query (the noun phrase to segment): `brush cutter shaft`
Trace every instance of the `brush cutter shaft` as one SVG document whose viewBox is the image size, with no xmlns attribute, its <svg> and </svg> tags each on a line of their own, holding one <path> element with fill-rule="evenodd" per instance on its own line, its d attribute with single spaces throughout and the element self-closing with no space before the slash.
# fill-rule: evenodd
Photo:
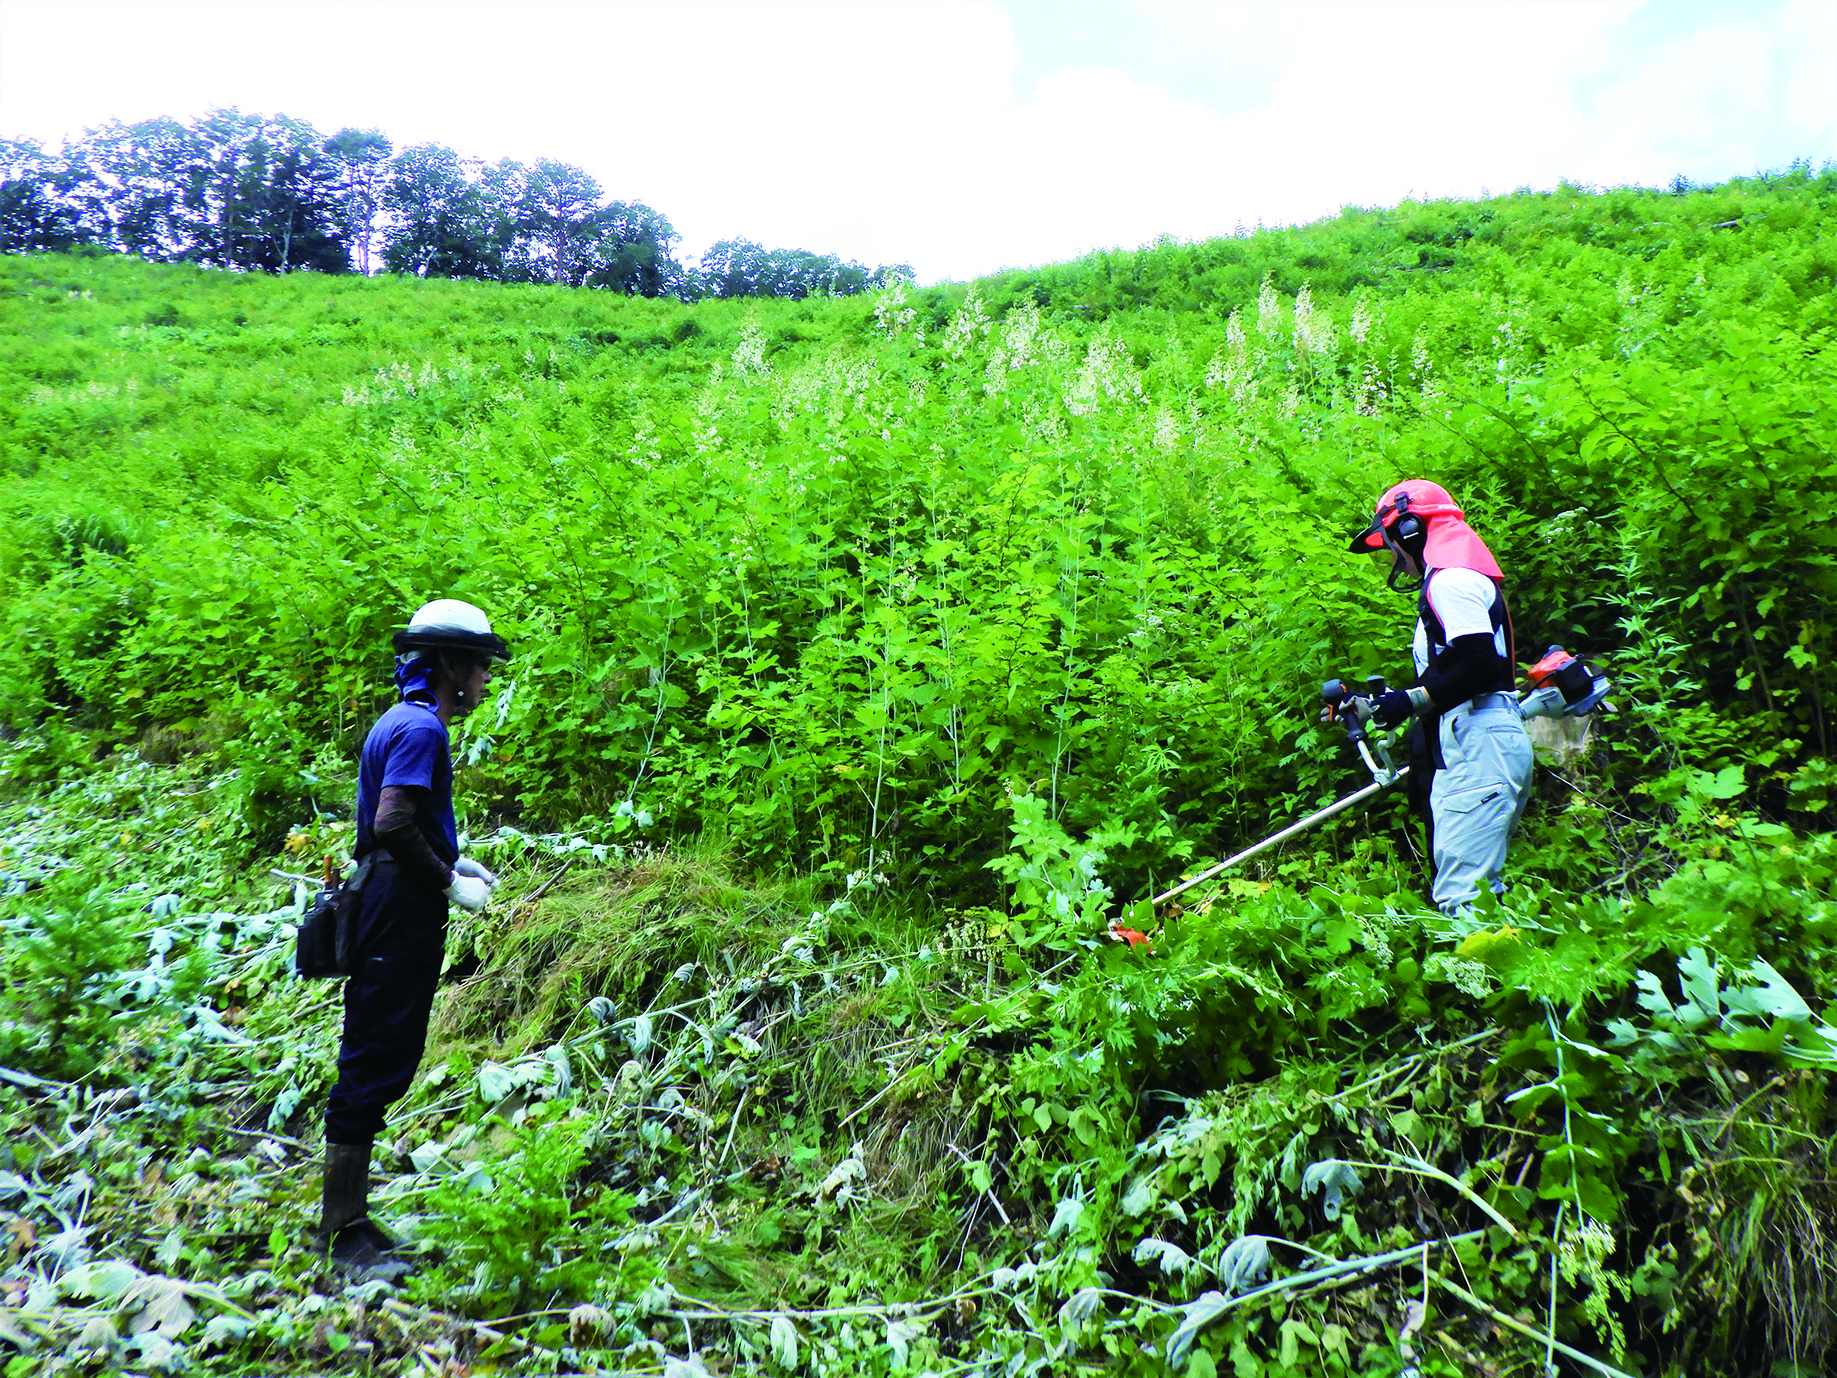
<svg viewBox="0 0 1837 1378">
<path fill-rule="evenodd" d="M 1391 783 L 1407 774 L 1409 767 L 1404 765 L 1389 779 L 1381 779 L 1295 823 L 1258 843 L 1155 897 L 1150 903 L 1157 905 L 1267 850 L 1387 788 Z"/>
</svg>

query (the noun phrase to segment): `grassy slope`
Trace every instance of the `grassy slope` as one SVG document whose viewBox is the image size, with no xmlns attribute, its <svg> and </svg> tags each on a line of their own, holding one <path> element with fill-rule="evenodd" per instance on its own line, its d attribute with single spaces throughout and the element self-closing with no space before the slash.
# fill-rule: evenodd
<svg viewBox="0 0 1837 1378">
<path fill-rule="evenodd" d="M 48 1252 L 80 1167 L 91 1179 L 81 1247 L 190 1283 L 201 1317 L 177 1338 L 215 1368 L 310 1368 L 355 1341 L 406 1367 L 487 1345 L 454 1316 L 508 1317 L 494 1363 L 661 1365 L 693 1342 L 706 1363 L 951 1371 L 983 1358 L 1156 1372 L 1197 1333 L 1188 1371 L 1397 1372 L 1533 1372 L 1555 1271 L 1557 1336 L 1630 1371 L 1750 1373 L 1777 1361 L 1815 1370 L 1832 1334 L 1830 1048 L 1815 1016 L 1837 992 L 1821 752 L 1819 517 L 1781 521 L 1772 493 L 1815 504 L 1831 435 L 1820 378 L 1830 310 L 1826 177 L 1668 197 L 1528 198 L 1358 214 L 1308 230 L 1107 257 L 982 286 L 986 329 L 955 290 L 901 301 L 679 307 L 533 289 L 216 275 L 100 260 L 9 260 L 8 439 L 13 722 L 5 865 L 50 884 L 8 901 L 6 1064 L 39 1079 L 6 1087 L 19 1326 L 67 1346 L 92 1318 L 146 1313 L 102 1276 Z M 285 936 L 249 860 L 335 848 L 337 782 L 377 695 L 365 652 L 418 589 L 456 578 L 500 608 L 531 653 L 497 745 L 469 773 L 470 820 L 522 896 L 460 934 L 425 1079 L 398 1115 L 388 1195 L 447 1260 L 404 1302 L 314 1297 L 308 1157 L 334 1024 L 322 989 L 273 983 Z M 1525 628 L 1614 647 L 1628 698 L 1588 762 L 1549 775 L 1508 910 L 1457 931 L 1422 910 L 1399 821 L 1384 812 L 1291 849 L 1162 930 L 1153 956 L 1103 941 L 1097 870 L 1121 897 L 1340 788 L 1347 776 L 1305 721 L 1305 684 L 1395 638 L 1395 616 L 1321 539 L 1370 498 L 1372 451 L 1475 492 L 1525 588 Z M 1419 1338 L 1403 1335 L 1419 1272 L 1398 1265 L 1219 1311 L 1202 1298 L 1267 1247 L 1276 1272 L 1489 1230 L 1431 1255 L 1440 1285 Z M 1737 391 L 1779 434 L 1725 455 L 1721 422 L 1657 395 L 1686 382 Z M 1680 539 L 1639 441 L 1744 520 Z M 1255 300 L 1265 272 L 1312 289 L 1335 353 L 1298 346 L 1291 303 Z M 173 767 L 120 764 L 52 793 L 44 779 L 109 742 L 135 742 Z M 659 853 L 614 805 L 635 774 L 676 842 Z M 1683 600 L 1746 539 L 1745 598 Z M 689 624 L 661 691 L 642 647 Z M 1765 499 L 1732 492 L 1729 474 L 1766 473 Z"/>
</svg>

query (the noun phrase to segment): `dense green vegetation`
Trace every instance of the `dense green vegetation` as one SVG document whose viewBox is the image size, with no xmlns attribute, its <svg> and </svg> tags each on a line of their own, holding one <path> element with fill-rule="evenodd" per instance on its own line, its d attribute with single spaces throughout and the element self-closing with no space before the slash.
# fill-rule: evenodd
<svg viewBox="0 0 1837 1378">
<path fill-rule="evenodd" d="M 308 1372 L 354 1345 L 392 1371 L 1214 1372 L 1816 1374 L 1836 1342 L 1837 863 L 1826 686 L 1837 588 L 1837 172 L 1799 170 L 1712 188 L 1539 194 L 1400 207 L 1201 245 L 1166 244 L 978 283 L 837 299 L 676 302 L 540 286 L 219 270 L 62 254 L 0 258 L 0 563 L 4 988 L 0 990 L 0 1209 L 17 1221 L 0 1292 L 12 1377 L 102 1363 Z M 331 988 L 282 979 L 293 894 L 268 872 L 312 870 L 347 837 L 355 751 L 388 694 L 387 633 L 436 593 L 486 606 L 518 655 L 459 739 L 465 828 L 518 896 L 459 929 L 425 1075 L 394 1117 L 387 1194 L 429 1252 L 405 1295 L 332 1284 L 309 1251 L 317 1125 L 336 1030 Z M 1521 660 L 1557 640 L 1612 665 L 1617 691 L 1586 752 L 1545 763 L 1501 906 L 1457 923 L 1425 906 L 1417 833 L 1397 800 L 1331 825 L 1157 915 L 1142 897 L 1363 782 L 1313 707 L 1322 678 L 1404 670 L 1410 605 L 1343 547 L 1382 487 L 1411 473 L 1449 486 L 1509 571 Z"/>
</svg>

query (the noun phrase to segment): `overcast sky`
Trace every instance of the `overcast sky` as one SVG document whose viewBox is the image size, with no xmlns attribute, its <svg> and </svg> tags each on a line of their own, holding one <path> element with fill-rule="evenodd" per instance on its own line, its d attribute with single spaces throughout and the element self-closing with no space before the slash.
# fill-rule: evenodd
<svg viewBox="0 0 1837 1378">
<path fill-rule="evenodd" d="M 957 278 L 1171 236 L 1196 239 L 1416 196 L 1470 196 L 1558 182 L 1654 185 L 1837 160 L 1837 0 L 1465 0 L 1256 3 L 718 3 L 604 3 L 570 0 L 0 0 L 0 136 L 56 140 L 112 118 L 191 117 L 218 105 L 303 118 L 328 134 L 346 126 L 381 129 L 400 146 L 436 141 L 483 159 L 552 157 L 584 167 L 614 198 L 642 201 L 670 217 L 688 255 L 729 236 L 915 268 L 922 281 Z"/>
</svg>

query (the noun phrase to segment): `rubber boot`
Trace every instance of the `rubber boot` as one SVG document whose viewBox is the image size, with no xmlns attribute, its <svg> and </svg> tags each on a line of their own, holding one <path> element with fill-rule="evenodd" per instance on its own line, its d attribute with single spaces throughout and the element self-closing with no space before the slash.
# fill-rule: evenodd
<svg viewBox="0 0 1837 1378">
<path fill-rule="evenodd" d="M 410 1264 L 394 1254 L 396 1242 L 368 1217 L 367 1206 L 371 1144 L 328 1144 L 323 1181 L 322 1214 L 319 1236 L 334 1265 L 357 1281 L 383 1280 L 394 1283 L 413 1270 Z"/>
</svg>

